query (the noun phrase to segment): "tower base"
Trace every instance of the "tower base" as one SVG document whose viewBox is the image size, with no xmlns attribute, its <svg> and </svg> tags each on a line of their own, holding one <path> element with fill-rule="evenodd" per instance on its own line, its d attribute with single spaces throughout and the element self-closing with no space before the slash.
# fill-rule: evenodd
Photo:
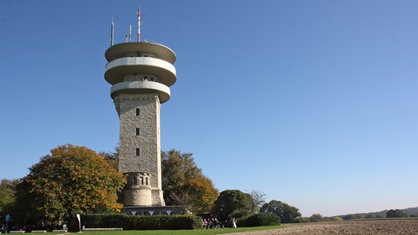
<svg viewBox="0 0 418 235">
<path fill-rule="evenodd" d="M 165 202 L 163 196 L 163 192 L 160 188 L 151 186 L 151 182 L 152 178 L 151 174 L 140 172 L 133 172 L 129 173 L 127 179 L 128 183 L 125 187 L 123 191 L 123 202 L 124 206 L 148 207 L 153 206 L 165 206 Z"/>
</svg>

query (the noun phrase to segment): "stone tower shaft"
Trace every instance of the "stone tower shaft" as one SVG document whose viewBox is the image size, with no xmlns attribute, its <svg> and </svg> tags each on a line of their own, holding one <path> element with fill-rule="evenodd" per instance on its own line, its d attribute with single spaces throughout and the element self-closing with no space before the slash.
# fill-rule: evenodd
<svg viewBox="0 0 418 235">
<path fill-rule="evenodd" d="M 114 102 L 120 121 L 119 166 L 119 171 L 128 175 L 128 183 L 123 193 L 125 207 L 164 206 L 161 178 L 160 118 L 160 111 L 161 103 L 167 102 L 170 97 L 170 86 L 176 82 L 176 71 L 173 65 L 176 58 L 174 52 L 169 48 L 159 44 L 146 42 L 129 42 L 113 45 L 106 51 L 105 56 L 108 61 L 105 71 L 105 80 L 112 85 L 111 90 L 111 96 Z"/>
</svg>

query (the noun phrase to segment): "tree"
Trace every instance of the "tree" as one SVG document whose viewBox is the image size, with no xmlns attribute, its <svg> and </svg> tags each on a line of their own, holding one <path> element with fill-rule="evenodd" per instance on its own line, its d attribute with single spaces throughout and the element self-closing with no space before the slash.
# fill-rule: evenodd
<svg viewBox="0 0 418 235">
<path fill-rule="evenodd" d="M 251 212 L 254 213 L 258 207 L 265 203 L 265 197 L 266 195 L 264 193 L 253 190 L 249 195 L 251 196 Z"/>
<path fill-rule="evenodd" d="M 176 150 L 171 150 L 167 152 L 162 152 L 162 188 L 164 192 L 164 199 L 167 205 L 182 205 L 187 207 L 191 211 L 195 213 L 205 213 L 209 212 L 219 193 L 210 179 L 202 174 L 202 170 L 196 166 L 192 154 L 188 153 L 182 153 Z"/>
<path fill-rule="evenodd" d="M 389 218 L 393 218 L 404 217 L 408 216 L 401 210 L 397 209 L 396 210 L 392 209 L 388 211 L 387 210 L 386 217 Z"/>
<path fill-rule="evenodd" d="M 217 215 L 219 219 L 224 220 L 228 219 L 229 216 L 234 212 L 238 210 L 247 210 L 249 213 L 250 203 L 247 194 L 244 193 L 239 190 L 225 190 L 220 193 L 214 204 L 214 206 L 213 213 Z"/>
<path fill-rule="evenodd" d="M 99 152 L 99 155 L 103 156 L 105 160 L 117 170 L 118 170 L 119 152 L 119 147 L 115 147 L 115 152 L 107 153 L 109 152 Z"/>
<path fill-rule="evenodd" d="M 92 150 L 82 146 L 64 145 L 51 150 L 51 154 L 41 158 L 40 162 L 34 165 L 30 168 L 30 172 L 22 181 L 18 188 L 19 193 L 17 206 L 24 207 L 19 210 L 28 212 L 37 216 L 29 219 L 46 220 L 66 220 L 78 213 L 81 214 L 94 212 L 113 211 L 120 211 L 122 205 L 117 202 L 117 192 L 121 191 L 126 181 L 124 176 L 116 171 L 103 157 Z"/>
<path fill-rule="evenodd" d="M 214 187 L 212 182 L 209 178 L 202 176 L 197 177 L 186 182 L 184 189 L 191 197 L 192 201 L 191 206 L 192 204 L 191 210 L 195 213 L 206 213 L 210 212 L 214 203 L 216 199 L 219 194 L 218 190 Z"/>
<path fill-rule="evenodd" d="M 324 219 L 322 215 L 320 214 L 314 214 L 310 217 L 309 221 L 310 219 L 310 222 L 320 222 L 324 221 Z"/>
<path fill-rule="evenodd" d="M 15 202 L 16 185 L 18 184 L 19 180 L 13 180 L 3 179 L 1 180 L 0 189 L 0 216 L 4 217 L 6 215 L 11 213 L 11 209 Z"/>
<path fill-rule="evenodd" d="M 289 205 L 280 201 L 274 200 L 273 200 L 268 203 L 265 203 L 262 207 L 260 211 L 264 213 L 273 213 L 280 217 L 282 223 L 291 223 L 296 222 L 296 219 L 301 216 L 301 215 L 298 208 Z"/>
</svg>

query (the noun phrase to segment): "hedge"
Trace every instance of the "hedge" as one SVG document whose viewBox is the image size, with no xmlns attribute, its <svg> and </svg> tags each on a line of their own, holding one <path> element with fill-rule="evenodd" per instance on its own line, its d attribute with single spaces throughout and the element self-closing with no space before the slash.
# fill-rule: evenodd
<svg viewBox="0 0 418 235">
<path fill-rule="evenodd" d="M 188 229 L 192 229 L 197 228 L 200 224 L 198 219 L 193 215 L 166 215 L 144 216 L 135 216 L 123 214 L 90 214 L 81 216 L 81 224 L 87 228 L 123 228 L 123 230 L 167 230 Z"/>
<path fill-rule="evenodd" d="M 270 213 L 260 213 L 258 214 L 254 214 L 248 217 L 239 220 L 238 222 L 238 226 L 243 227 L 248 227 L 263 226 L 280 225 L 280 219 L 277 215 Z"/>
</svg>

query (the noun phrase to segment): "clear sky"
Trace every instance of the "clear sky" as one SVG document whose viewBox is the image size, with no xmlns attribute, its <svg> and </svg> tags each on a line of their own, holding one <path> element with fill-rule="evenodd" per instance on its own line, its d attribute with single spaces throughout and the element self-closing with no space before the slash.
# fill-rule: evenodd
<svg viewBox="0 0 418 235">
<path fill-rule="evenodd" d="M 141 38 L 168 46 L 176 52 L 177 81 L 171 88 L 172 98 L 161 106 L 161 139 L 163 151 L 173 149 L 193 153 L 196 163 L 220 190 L 237 189 L 246 192 L 256 190 L 265 193 L 267 200 L 281 200 L 300 209 L 304 217 L 317 213 L 327 216 L 359 212 L 367 212 L 418 206 L 418 1 L 355 0 L 351 1 L 204 0 L 143 0 L 140 7 L 143 16 Z M 136 29 L 136 11 L 140 1 L 119 1 L 49 0 L 37 1 L 1 0 L 0 5 L 0 119 L 0 178 L 21 178 L 28 174 L 28 168 L 58 145 L 69 144 L 82 145 L 97 151 L 113 152 L 119 141 L 119 120 L 110 95 L 110 85 L 105 82 L 103 75 L 106 62 L 104 54 L 110 43 L 110 23 L 113 15 L 115 24 L 115 41 L 122 43 L 131 23 Z"/>
</svg>

